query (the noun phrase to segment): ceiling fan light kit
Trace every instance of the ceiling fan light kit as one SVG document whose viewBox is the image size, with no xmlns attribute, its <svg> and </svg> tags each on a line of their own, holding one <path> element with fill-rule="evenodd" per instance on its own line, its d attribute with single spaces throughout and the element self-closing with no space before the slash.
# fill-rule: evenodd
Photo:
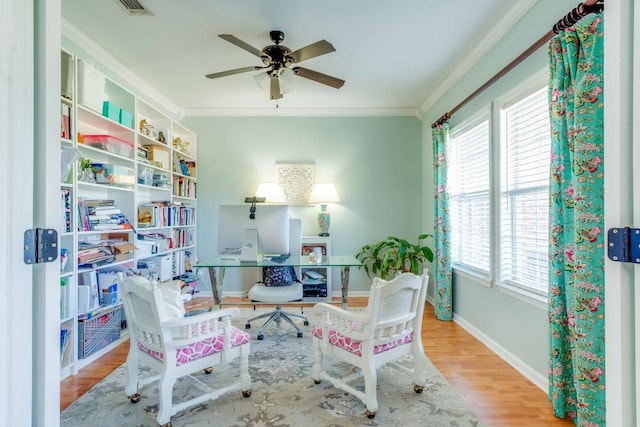
<svg viewBox="0 0 640 427">
<path fill-rule="evenodd" d="M 309 59 L 335 51 L 333 45 L 325 40 L 321 40 L 294 51 L 280 44 L 284 41 L 285 36 L 283 31 L 270 31 L 270 37 L 273 44 L 265 47 L 260 50 L 230 34 L 220 34 L 219 37 L 260 58 L 263 66 L 249 66 L 215 73 L 207 74 L 206 77 L 212 79 L 252 71 L 267 70 L 253 77 L 261 88 L 266 86 L 266 80 L 269 80 L 270 96 L 271 100 L 283 99 L 283 93 L 290 91 L 295 75 L 338 89 L 344 85 L 345 81 L 341 79 L 312 70 L 293 65 Z"/>
</svg>

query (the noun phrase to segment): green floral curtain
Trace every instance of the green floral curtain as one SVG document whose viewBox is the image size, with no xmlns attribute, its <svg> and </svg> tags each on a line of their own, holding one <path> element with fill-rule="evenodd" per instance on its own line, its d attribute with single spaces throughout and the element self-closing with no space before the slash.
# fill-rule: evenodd
<svg viewBox="0 0 640 427">
<path fill-rule="evenodd" d="M 550 357 L 549 394 L 556 416 L 563 418 L 570 415 L 578 426 L 605 426 L 604 254 L 603 121 L 603 21 L 602 14 L 588 16 L 553 38 L 549 45 L 550 71 L 549 96 L 552 134 L 551 153 L 550 221 L 550 280 L 549 287 Z"/>
<path fill-rule="evenodd" d="M 435 252 L 434 256 L 435 310 L 436 317 L 441 320 L 448 321 L 452 320 L 452 284 L 450 238 L 450 230 L 448 196 L 446 184 L 447 176 L 447 165 L 446 150 L 449 138 L 449 123 L 442 123 L 433 128 L 432 133 L 434 160 L 435 202 L 435 217 L 434 232 Z"/>
</svg>

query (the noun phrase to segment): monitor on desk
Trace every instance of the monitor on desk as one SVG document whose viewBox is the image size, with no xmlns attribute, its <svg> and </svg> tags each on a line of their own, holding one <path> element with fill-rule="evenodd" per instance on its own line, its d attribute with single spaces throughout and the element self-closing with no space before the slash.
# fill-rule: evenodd
<svg viewBox="0 0 640 427">
<path fill-rule="evenodd" d="M 256 207 L 255 218 L 251 219 L 248 205 L 220 205 L 218 213 L 218 253 L 223 254 L 232 254 L 239 257 L 240 262 L 258 262 L 258 255 L 281 255 L 289 253 L 289 207 L 282 205 L 260 205 Z"/>
</svg>

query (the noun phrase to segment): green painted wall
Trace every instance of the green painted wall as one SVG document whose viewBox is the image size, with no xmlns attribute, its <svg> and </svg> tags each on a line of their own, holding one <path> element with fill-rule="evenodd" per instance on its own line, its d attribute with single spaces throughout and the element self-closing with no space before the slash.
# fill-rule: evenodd
<svg viewBox="0 0 640 427">
<path fill-rule="evenodd" d="M 335 182 L 342 204 L 330 206 L 333 253 L 355 254 L 363 244 L 375 242 L 391 234 L 413 239 L 420 233 L 422 221 L 422 166 L 421 123 L 416 117 L 187 117 L 182 123 L 198 134 L 198 255 L 201 260 L 217 253 L 217 205 L 222 204 L 241 204 L 246 196 L 253 195 L 259 182 L 273 181 L 275 162 L 315 163 L 317 181 Z M 294 216 L 303 218 L 303 234 L 317 235 L 316 221 L 319 208 L 314 206 L 293 207 Z M 370 281 L 362 271 L 352 268 L 350 282 L 352 291 L 368 291 Z M 255 280 L 255 275 L 248 273 L 240 280 L 228 279 L 224 290 L 248 289 L 247 285 Z M 339 289 L 339 276 L 334 272 L 334 290 Z"/>
<path fill-rule="evenodd" d="M 539 386 L 544 386 L 548 370 L 548 327 L 546 310 L 505 294 L 495 284 L 489 288 L 467 277 L 454 273 L 454 311 L 457 318 L 494 349 L 499 351 L 510 363 L 514 364 Z M 554 23 L 578 4 L 574 1 L 540 0 L 518 23 L 433 106 L 426 111 L 423 117 L 423 145 L 425 182 L 432 183 L 425 186 L 424 205 L 426 224 L 433 224 L 433 181 L 426 178 L 433 173 L 432 161 L 431 124 L 443 114 L 450 110 L 493 76 L 551 29 Z M 482 93 L 454 115 L 450 121 L 452 127 L 489 105 L 491 101 L 507 93 L 539 71 L 547 67 L 547 49 L 546 44 L 513 70 Z"/>
</svg>

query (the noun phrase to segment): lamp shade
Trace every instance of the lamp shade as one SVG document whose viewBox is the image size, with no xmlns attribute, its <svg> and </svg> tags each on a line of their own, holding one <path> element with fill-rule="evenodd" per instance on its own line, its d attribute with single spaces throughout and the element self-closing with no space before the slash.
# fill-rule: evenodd
<svg viewBox="0 0 640 427">
<path fill-rule="evenodd" d="M 340 203 L 340 199 L 337 193 L 336 186 L 332 183 L 316 183 L 313 187 L 309 199 L 309 203 L 314 204 Z"/>
<path fill-rule="evenodd" d="M 284 204 L 286 201 L 284 193 L 280 185 L 273 183 L 260 183 L 256 191 L 255 196 L 258 197 L 264 197 L 266 203 L 279 204 Z"/>
</svg>

